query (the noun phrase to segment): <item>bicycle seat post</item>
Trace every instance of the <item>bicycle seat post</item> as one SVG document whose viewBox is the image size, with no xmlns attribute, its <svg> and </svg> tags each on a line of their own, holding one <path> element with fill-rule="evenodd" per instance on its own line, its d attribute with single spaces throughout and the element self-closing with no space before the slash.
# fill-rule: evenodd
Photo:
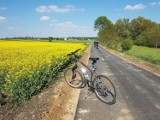
<svg viewBox="0 0 160 120">
<path fill-rule="evenodd" d="M 91 65 L 94 71 L 95 71 L 96 67 L 95 68 L 95 63 L 100 59 L 97 57 L 93 58 L 95 57 L 91 57 L 88 59 L 92 61 Z"/>
</svg>

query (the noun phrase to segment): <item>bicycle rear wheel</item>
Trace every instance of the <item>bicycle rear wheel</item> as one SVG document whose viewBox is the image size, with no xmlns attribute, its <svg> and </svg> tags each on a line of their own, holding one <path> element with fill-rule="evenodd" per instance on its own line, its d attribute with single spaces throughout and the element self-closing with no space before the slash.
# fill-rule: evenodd
<svg viewBox="0 0 160 120">
<path fill-rule="evenodd" d="M 94 90 L 97 97 L 103 102 L 107 104 L 111 104 L 110 105 L 115 103 L 116 101 L 116 90 L 113 84 L 106 76 L 102 75 L 98 75 L 94 80 Z"/>
<path fill-rule="evenodd" d="M 78 70 L 77 72 L 77 69 L 73 70 L 72 68 L 67 68 L 69 69 L 66 69 L 65 73 L 64 71 L 64 76 L 65 80 L 69 86 L 73 87 L 74 88 L 81 88 L 81 87 L 83 84 L 83 79 L 81 74 Z"/>
</svg>

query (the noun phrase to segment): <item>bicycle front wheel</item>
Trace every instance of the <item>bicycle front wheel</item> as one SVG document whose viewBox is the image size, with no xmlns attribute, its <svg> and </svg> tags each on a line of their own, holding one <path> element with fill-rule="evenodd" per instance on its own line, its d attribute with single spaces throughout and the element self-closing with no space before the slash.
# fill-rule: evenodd
<svg viewBox="0 0 160 120">
<path fill-rule="evenodd" d="M 78 71 L 76 70 L 78 69 L 74 70 L 71 68 L 67 68 L 69 69 L 66 69 L 65 73 L 64 71 L 64 76 L 65 80 L 69 86 L 73 87 L 74 88 L 81 88 L 81 87 L 83 84 L 83 78 L 80 72 Z"/>
<path fill-rule="evenodd" d="M 94 90 L 97 97 L 103 102 L 107 104 L 111 104 L 110 105 L 115 103 L 116 101 L 116 90 L 113 84 L 110 79 L 103 75 L 99 75 L 95 77 L 94 82 Z"/>
</svg>

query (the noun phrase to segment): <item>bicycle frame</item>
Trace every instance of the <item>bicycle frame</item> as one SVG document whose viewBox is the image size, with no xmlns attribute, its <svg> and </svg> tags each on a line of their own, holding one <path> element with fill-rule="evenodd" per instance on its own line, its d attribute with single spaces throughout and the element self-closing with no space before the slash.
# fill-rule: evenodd
<svg viewBox="0 0 160 120">
<path fill-rule="evenodd" d="M 90 68 L 80 60 L 76 57 L 76 55 L 73 56 L 76 58 L 75 66 L 73 68 L 76 66 L 77 69 L 77 66 L 80 67 L 77 63 L 79 63 L 86 68 L 87 68 L 87 69 L 91 74 L 90 78 L 90 82 L 94 83 L 93 82 L 93 78 L 95 78 L 97 76 L 95 70 L 96 68 L 92 66 L 93 70 Z M 89 85 L 87 81 L 88 87 L 93 87 Z"/>
</svg>

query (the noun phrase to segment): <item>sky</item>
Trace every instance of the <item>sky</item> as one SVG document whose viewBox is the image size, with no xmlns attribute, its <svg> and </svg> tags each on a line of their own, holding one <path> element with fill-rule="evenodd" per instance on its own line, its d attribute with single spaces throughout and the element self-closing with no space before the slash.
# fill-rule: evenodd
<svg viewBox="0 0 160 120">
<path fill-rule="evenodd" d="M 97 18 L 101 16 L 106 16 L 113 24 L 119 19 L 128 18 L 131 20 L 140 16 L 160 24 L 160 0 L 0 0 L 0 38 L 11 37 L 96 37 L 98 32 L 94 30 L 94 23 Z"/>
</svg>

